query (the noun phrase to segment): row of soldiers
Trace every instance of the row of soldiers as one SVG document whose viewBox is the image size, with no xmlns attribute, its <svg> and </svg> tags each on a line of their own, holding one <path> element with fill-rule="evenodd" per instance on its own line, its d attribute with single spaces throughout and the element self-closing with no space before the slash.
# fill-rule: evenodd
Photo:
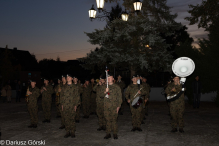
<svg viewBox="0 0 219 146">
<path fill-rule="evenodd" d="M 103 138 L 107 139 L 111 137 L 111 132 L 113 132 L 114 139 L 118 139 L 117 133 L 118 131 L 117 120 L 119 111 L 122 109 L 121 106 L 124 100 L 122 93 L 125 85 L 120 76 L 116 82 L 114 82 L 114 78 L 112 74 L 109 73 L 107 77 L 101 76 L 100 80 L 97 84 L 93 83 L 90 84 L 88 78 L 83 85 L 79 84 L 77 77 L 71 76 L 73 75 L 62 76 L 62 82 L 59 83 L 54 90 L 47 79 L 44 80 L 45 87 L 44 85 L 41 90 L 36 87 L 36 83 L 33 79 L 31 82 L 31 88 L 27 91 L 28 99 L 28 110 L 30 114 L 31 118 L 31 124 L 28 128 L 37 128 L 38 118 L 37 114 L 38 110 L 37 100 L 40 94 L 42 94 L 42 104 L 45 120 L 44 118 L 43 123 L 47 122 L 50 123 L 51 115 L 51 106 L 52 100 L 51 96 L 53 92 L 56 92 L 56 103 L 57 111 L 61 116 L 61 125 L 60 130 L 65 128 L 66 132 L 64 137 L 66 138 L 70 136 L 75 138 L 75 131 L 76 129 L 75 122 L 79 122 L 80 114 L 80 107 L 82 107 L 84 118 L 89 118 L 90 112 L 90 108 L 93 114 L 96 110 L 99 126 L 98 131 L 102 130 L 106 130 L 106 136 Z M 131 131 L 142 131 L 141 126 L 143 122 L 144 117 L 145 113 L 145 106 L 149 98 L 150 86 L 146 82 L 146 78 L 138 75 L 134 75 L 131 79 L 133 83 L 128 86 L 125 92 L 125 97 L 130 106 L 132 117 L 132 127 Z M 133 100 L 138 96 L 143 97 L 143 105 L 135 109 L 132 105 Z M 136 82 L 140 79 L 142 80 L 142 84 L 140 85 Z M 82 101 L 80 98 L 80 94 L 82 94 Z M 108 86 L 106 83 L 106 78 L 108 81 Z M 91 107 L 95 107 L 92 109 Z"/>
</svg>

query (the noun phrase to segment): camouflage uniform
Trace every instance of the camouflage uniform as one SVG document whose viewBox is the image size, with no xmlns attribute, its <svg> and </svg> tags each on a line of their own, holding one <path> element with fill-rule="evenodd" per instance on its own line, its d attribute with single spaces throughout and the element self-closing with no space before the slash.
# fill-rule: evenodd
<svg viewBox="0 0 219 146">
<path fill-rule="evenodd" d="M 106 86 L 102 85 L 104 86 L 100 85 L 96 85 L 93 87 L 93 91 L 97 92 L 96 93 L 96 101 L 97 105 L 96 112 L 98 116 L 98 121 L 99 127 L 105 127 L 106 125 L 106 120 L 104 116 L 104 97 L 105 96 L 101 97 L 102 92 L 101 94 L 101 88 L 104 88 L 103 90 L 105 89 L 104 87 Z"/>
<path fill-rule="evenodd" d="M 84 116 L 89 116 L 90 114 L 90 99 L 92 88 L 90 83 L 86 88 L 84 87 L 83 86 L 82 101 L 82 107 Z"/>
<path fill-rule="evenodd" d="M 60 92 L 60 100 L 59 109 L 61 116 L 61 126 L 62 126 L 66 125 L 64 123 L 64 117 L 62 109 L 61 100 L 63 100 L 63 96 L 62 98 L 61 94 Z M 60 85 L 61 91 L 64 87 L 65 85 L 66 87 L 66 84 L 62 84 Z"/>
<path fill-rule="evenodd" d="M 45 86 L 44 85 L 41 89 L 42 91 L 43 87 L 44 87 L 48 90 L 47 91 L 43 90 L 42 95 L 42 107 L 44 112 L 44 116 L 46 120 L 50 120 L 51 118 L 51 112 L 52 96 L 53 92 L 54 94 L 53 86 L 49 85 Z"/>
<path fill-rule="evenodd" d="M 56 99 L 56 108 L 57 116 L 61 116 L 60 107 L 59 108 L 60 102 L 60 93 L 58 91 L 60 87 L 61 89 L 61 84 L 59 84 L 55 87 Z"/>
<path fill-rule="evenodd" d="M 144 107 L 140 106 L 137 109 L 132 107 L 132 103 L 135 98 L 139 96 L 139 94 L 136 95 L 136 94 L 139 90 L 139 88 L 138 84 L 132 84 L 128 86 L 125 93 L 125 98 L 126 96 L 127 102 L 130 98 L 130 107 L 132 115 L 132 123 L 133 127 L 137 127 L 140 128 L 142 120 L 141 122 L 141 116 L 142 108 Z M 141 95 L 146 95 L 148 94 L 147 90 L 143 89 L 146 88 L 142 85 L 140 85 L 140 88 L 142 88 L 141 91 Z"/>
<path fill-rule="evenodd" d="M 150 85 L 144 82 L 141 84 L 145 87 L 143 89 L 144 91 L 145 89 L 148 94 L 144 96 L 143 104 L 143 108 L 141 114 L 141 121 L 143 121 L 145 114 L 148 113 L 148 102 L 150 101 L 146 100 L 148 101 L 145 103 L 145 99 L 148 99 L 149 99 Z"/>
<path fill-rule="evenodd" d="M 78 107 L 77 107 L 75 120 L 78 121 L 80 120 L 80 116 L 81 102 L 81 98 L 80 98 Z M 82 95 L 83 90 L 80 84 L 79 83 L 77 84 L 73 84 L 78 87 L 79 95 L 79 97 L 81 93 Z"/>
<path fill-rule="evenodd" d="M 104 93 L 106 89 L 107 86 L 105 85 L 104 84 L 102 89 L 101 87 L 101 92 L 100 97 L 104 97 L 104 116 L 106 120 L 106 133 L 109 134 L 113 131 L 113 134 L 117 134 L 118 130 L 117 119 L 118 118 L 117 107 L 121 107 L 122 101 L 122 95 L 121 90 L 119 86 L 115 84 L 113 84 L 108 86 L 109 90 L 109 98 L 106 98 Z"/>
<path fill-rule="evenodd" d="M 67 85 L 63 86 L 60 95 L 61 93 L 61 98 L 60 103 L 63 107 L 63 116 L 64 120 L 65 128 L 67 132 L 75 133 L 76 128 L 75 127 L 75 120 L 76 112 L 74 108 L 79 105 L 80 101 L 80 95 L 79 97 L 78 87 L 72 84 L 71 85 Z"/>
<path fill-rule="evenodd" d="M 124 99 L 123 94 L 125 86 L 126 86 L 124 82 L 122 81 L 117 81 L 116 84 L 119 85 L 120 89 L 121 87 L 122 99 L 124 103 Z M 119 112 L 122 113 L 123 113 L 123 107 L 122 104 Z"/>
<path fill-rule="evenodd" d="M 29 95 L 28 98 L 28 102 L 27 106 L 29 114 L 30 114 L 31 124 L 33 125 L 37 125 L 38 121 L 38 103 L 37 105 L 38 98 L 40 94 L 40 89 L 36 87 L 34 88 L 30 88 L 30 90 L 29 91 L 33 93 Z"/>
<path fill-rule="evenodd" d="M 97 92 L 93 91 L 93 87 L 96 85 L 93 83 L 91 83 L 92 90 L 91 93 L 91 100 L 90 98 L 91 102 L 90 100 L 91 105 L 90 103 L 90 108 L 91 112 L 90 110 L 91 113 L 96 113 L 96 109 L 97 105 L 96 100 L 96 93 Z"/>
<path fill-rule="evenodd" d="M 172 117 L 172 123 L 171 121 L 172 128 L 177 128 L 178 125 L 180 129 L 184 127 L 184 123 L 183 116 L 185 108 L 184 93 L 179 97 L 179 98 L 174 101 L 170 102 L 170 113 Z M 173 95 L 177 93 L 182 90 L 182 85 L 175 85 L 174 82 L 172 83 L 170 83 L 165 90 L 165 93 L 169 95 L 169 94 Z M 174 92 L 170 91 L 174 88 L 176 89 L 176 92 Z"/>
</svg>

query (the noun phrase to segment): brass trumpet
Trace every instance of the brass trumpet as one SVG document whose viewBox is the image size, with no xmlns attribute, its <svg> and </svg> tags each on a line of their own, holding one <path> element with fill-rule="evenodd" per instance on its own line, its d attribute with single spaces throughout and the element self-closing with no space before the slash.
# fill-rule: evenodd
<svg viewBox="0 0 219 146">
<path fill-rule="evenodd" d="M 97 82 L 95 83 L 99 83 L 99 79 L 94 80 Z"/>
</svg>

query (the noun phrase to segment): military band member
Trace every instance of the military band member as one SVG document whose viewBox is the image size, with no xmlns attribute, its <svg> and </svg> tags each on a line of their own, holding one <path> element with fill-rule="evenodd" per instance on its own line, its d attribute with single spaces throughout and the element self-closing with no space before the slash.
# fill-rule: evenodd
<svg viewBox="0 0 219 146">
<path fill-rule="evenodd" d="M 75 75 L 73 78 L 74 85 L 78 87 L 79 95 L 80 96 L 82 94 L 83 90 L 81 84 L 78 83 L 78 79 Z M 77 122 L 75 123 L 79 123 L 80 119 L 80 115 L 81 103 L 81 97 L 80 99 L 80 103 L 77 108 L 75 121 Z"/>
<path fill-rule="evenodd" d="M 61 102 L 63 114 L 66 133 L 64 137 L 66 138 L 70 136 L 73 138 L 75 137 L 75 119 L 77 107 L 80 103 L 80 98 L 79 94 L 78 87 L 74 85 L 72 81 L 73 79 L 73 78 L 69 73 L 67 76 L 67 83 L 66 85 L 62 87 L 61 92 L 61 99 L 60 104 Z"/>
<path fill-rule="evenodd" d="M 60 129 L 64 129 L 65 128 L 64 121 L 64 117 L 62 109 L 62 105 L 60 104 L 59 103 L 59 108 L 61 115 L 61 127 L 58 128 Z M 66 79 L 66 75 L 62 75 L 62 82 L 60 86 L 61 89 L 59 89 L 59 92 L 61 92 L 61 90 L 65 85 L 66 87 L 66 81 L 67 83 Z M 61 94 L 60 93 L 60 103 L 62 99 Z"/>
<path fill-rule="evenodd" d="M 184 132 L 183 127 L 184 127 L 184 123 L 183 116 L 185 108 L 184 93 L 179 97 L 179 98 L 174 101 L 171 101 L 170 104 L 170 112 L 172 119 L 171 123 L 172 127 L 171 133 L 172 132 L 177 132 L 177 128 L 179 125 L 179 132 L 183 133 Z M 165 90 L 165 94 L 166 93 L 168 97 L 168 95 L 172 95 L 176 94 L 182 90 L 182 85 L 180 83 L 180 78 L 177 76 L 176 75 L 173 79 L 174 82 L 170 83 Z"/>
<path fill-rule="evenodd" d="M 104 116 L 104 97 L 101 97 L 101 88 L 105 88 L 105 77 L 103 76 L 101 76 L 99 82 L 94 86 L 93 91 L 97 92 L 96 93 L 96 101 L 97 105 L 96 112 L 98 117 L 98 121 L 99 127 L 97 130 L 99 131 L 104 130 L 106 130 L 106 120 Z"/>
<path fill-rule="evenodd" d="M 119 84 L 120 89 L 121 88 L 122 95 L 123 99 L 122 97 L 123 101 L 124 103 L 124 99 L 125 100 L 123 95 L 124 89 L 126 85 L 125 84 L 121 79 L 122 79 L 122 76 L 120 75 L 117 76 L 117 81 L 115 82 L 118 86 Z M 119 112 L 120 115 L 123 115 L 123 104 L 122 104 L 120 109 Z"/>
<path fill-rule="evenodd" d="M 36 87 L 36 81 L 34 80 L 31 81 L 31 86 L 27 92 L 27 106 L 29 114 L 30 114 L 31 124 L 31 125 L 27 127 L 29 128 L 37 128 L 38 120 L 38 103 L 37 105 L 38 98 L 40 94 L 40 89 Z"/>
<path fill-rule="evenodd" d="M 91 111 L 90 110 L 91 114 L 97 115 L 96 114 L 96 93 L 97 92 L 93 91 L 93 87 L 95 86 L 95 81 L 93 77 L 91 80 L 92 91 L 91 92 L 91 100 L 90 104 L 91 102 L 90 107 L 90 109 Z"/>
<path fill-rule="evenodd" d="M 53 92 L 54 94 L 53 86 L 49 84 L 49 80 L 48 79 L 44 79 L 44 83 L 45 85 L 41 88 L 42 98 L 42 106 L 44 114 L 44 116 L 45 120 L 42 121 L 43 123 L 48 122 L 46 123 L 50 123 L 51 116 L 51 112 L 52 96 Z"/>
<path fill-rule="evenodd" d="M 137 84 L 137 82 L 139 78 L 139 76 L 135 75 L 133 76 L 132 77 L 132 81 L 133 83 L 127 87 L 125 94 L 125 96 L 127 100 L 130 105 L 130 107 L 132 115 L 132 123 L 133 127 L 131 131 L 136 131 L 134 130 L 142 131 L 141 126 L 141 116 L 142 106 L 137 107 L 139 108 L 134 108 L 132 105 L 133 100 L 137 97 L 140 96 L 144 96 L 148 94 L 146 90 L 144 90 L 144 86 L 142 85 Z M 140 90 L 141 89 L 143 90 Z"/>
<path fill-rule="evenodd" d="M 82 106 L 84 117 L 85 118 L 89 118 L 90 112 L 90 103 L 91 99 L 89 98 L 91 98 L 91 94 L 92 88 L 91 84 L 89 83 L 89 79 L 86 79 L 84 84 L 83 86 L 82 101 Z"/>
<path fill-rule="evenodd" d="M 142 124 L 145 124 L 143 120 L 146 119 L 145 116 L 146 115 L 148 115 L 148 106 L 149 94 L 146 95 L 145 97 L 144 95 L 143 106 L 141 117 Z M 146 83 L 147 81 L 146 77 L 142 76 L 140 77 L 142 81 L 142 86 L 143 84 L 144 88 L 143 90 L 147 90 L 147 93 L 151 93 L 150 92 L 150 85 Z"/>
<path fill-rule="evenodd" d="M 61 87 L 61 81 L 62 80 L 58 79 L 58 85 L 56 85 L 55 90 L 54 88 L 56 95 L 56 103 L 55 101 L 56 107 L 56 111 L 57 115 L 56 118 L 62 117 L 61 116 L 61 114 L 59 106 L 60 104 L 60 92 L 58 91 Z"/>
<path fill-rule="evenodd" d="M 100 97 L 104 97 L 104 116 L 106 120 L 106 136 L 103 138 L 106 139 L 111 138 L 111 132 L 112 130 L 113 134 L 114 139 L 118 139 L 118 134 L 117 136 L 118 130 L 118 125 L 117 123 L 118 113 L 122 103 L 122 95 L 120 87 L 116 84 L 114 84 L 114 79 L 112 74 L 110 73 L 109 72 L 107 79 L 108 77 L 108 89 L 106 84 L 105 86 L 104 84 L 104 88 L 102 88 Z M 108 97 L 105 97 L 107 93 Z"/>
</svg>

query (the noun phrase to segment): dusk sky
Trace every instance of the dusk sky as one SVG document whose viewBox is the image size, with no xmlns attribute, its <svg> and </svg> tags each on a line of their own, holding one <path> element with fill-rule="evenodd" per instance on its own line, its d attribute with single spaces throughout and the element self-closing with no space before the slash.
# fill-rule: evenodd
<svg viewBox="0 0 219 146">
<path fill-rule="evenodd" d="M 88 42 L 88 38 L 83 32 L 91 32 L 95 29 L 103 29 L 106 23 L 97 20 L 90 22 L 88 15 L 88 11 L 94 3 L 96 8 L 96 0 L 0 0 L 0 47 L 5 47 L 7 44 L 12 50 L 15 46 L 19 50 L 26 50 L 35 55 L 38 61 L 44 58 L 49 58 L 56 59 L 58 55 L 62 61 L 71 60 L 78 58 L 85 57 L 87 53 L 96 48 L 96 46 L 92 45 Z M 197 25 L 188 26 L 189 22 L 183 19 L 191 14 L 187 13 L 189 9 L 188 5 L 191 4 L 195 5 L 200 4 L 203 0 L 167 0 L 167 6 L 173 7 L 171 11 L 178 14 L 176 21 L 181 23 L 187 25 L 190 36 L 193 37 L 196 42 L 198 38 L 202 39 L 207 37 L 206 32 L 202 29 L 198 29 Z M 113 7 L 117 3 L 105 3 L 105 9 L 110 10 L 112 5 Z"/>
</svg>

